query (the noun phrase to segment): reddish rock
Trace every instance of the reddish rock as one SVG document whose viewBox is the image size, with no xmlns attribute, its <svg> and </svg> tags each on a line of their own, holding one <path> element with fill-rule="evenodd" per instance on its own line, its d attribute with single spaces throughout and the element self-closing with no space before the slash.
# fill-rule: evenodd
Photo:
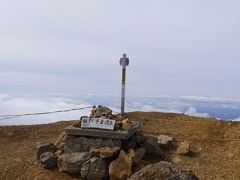
<svg viewBox="0 0 240 180">
<path fill-rule="evenodd" d="M 96 147 L 91 147 L 90 152 L 91 156 L 96 156 L 104 159 L 106 158 L 110 158 L 117 155 L 120 150 L 120 147 L 104 147 L 100 148 Z"/>
<path fill-rule="evenodd" d="M 112 161 L 109 167 L 109 171 L 110 179 L 113 180 L 126 180 L 132 173 L 132 160 L 122 149 L 119 154 L 119 156 L 116 160 Z"/>
</svg>

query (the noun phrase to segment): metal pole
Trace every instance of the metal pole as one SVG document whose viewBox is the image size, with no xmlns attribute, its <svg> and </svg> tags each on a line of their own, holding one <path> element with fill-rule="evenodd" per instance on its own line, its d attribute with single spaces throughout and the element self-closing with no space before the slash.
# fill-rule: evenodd
<svg viewBox="0 0 240 180">
<path fill-rule="evenodd" d="M 129 64 L 129 59 L 128 59 L 126 54 L 123 54 L 123 56 L 120 60 L 120 64 L 122 67 L 122 84 L 121 99 L 121 112 L 122 116 L 124 114 L 125 106 L 125 96 L 126 80 L 126 66 L 130 65 Z"/>
</svg>

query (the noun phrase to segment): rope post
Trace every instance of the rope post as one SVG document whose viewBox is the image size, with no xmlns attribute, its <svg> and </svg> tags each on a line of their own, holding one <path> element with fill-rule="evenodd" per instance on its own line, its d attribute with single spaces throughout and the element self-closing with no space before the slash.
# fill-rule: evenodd
<svg viewBox="0 0 240 180">
<path fill-rule="evenodd" d="M 121 115 L 124 115 L 125 103 L 125 94 L 126 78 L 126 68 L 129 64 L 129 59 L 128 59 L 126 54 L 123 54 L 123 56 L 120 60 L 120 64 L 122 67 L 122 87 L 121 91 L 122 89 L 121 94 Z"/>
</svg>

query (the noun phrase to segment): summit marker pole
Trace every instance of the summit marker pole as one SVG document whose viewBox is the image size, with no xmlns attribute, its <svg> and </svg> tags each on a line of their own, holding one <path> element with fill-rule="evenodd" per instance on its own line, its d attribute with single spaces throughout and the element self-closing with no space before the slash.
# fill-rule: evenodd
<svg viewBox="0 0 240 180">
<path fill-rule="evenodd" d="M 120 60 L 120 64 L 122 67 L 122 85 L 121 100 L 121 115 L 125 114 L 124 113 L 125 105 L 125 94 L 126 78 L 126 68 L 129 64 L 129 59 L 128 59 L 126 54 L 123 54 L 123 56 Z"/>
</svg>

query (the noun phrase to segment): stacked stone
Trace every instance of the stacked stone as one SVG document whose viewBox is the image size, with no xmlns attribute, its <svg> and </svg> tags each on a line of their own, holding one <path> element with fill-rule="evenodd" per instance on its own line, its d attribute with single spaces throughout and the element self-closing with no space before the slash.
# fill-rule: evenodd
<svg viewBox="0 0 240 180">
<path fill-rule="evenodd" d="M 53 168 L 57 166 L 60 171 L 70 174 L 78 174 L 83 178 L 90 180 L 98 180 L 107 179 L 116 180 L 135 179 L 139 175 L 133 173 L 142 168 L 145 164 L 150 155 L 156 162 L 161 161 L 165 162 L 166 158 L 161 148 L 172 148 L 174 145 L 173 140 L 169 137 L 163 136 L 158 138 L 154 137 L 143 136 L 140 131 L 136 131 L 128 140 L 105 138 L 99 138 L 79 136 L 75 136 L 67 135 L 64 131 L 54 143 L 50 143 L 38 144 L 37 157 L 45 169 Z M 91 113 L 90 117 L 96 118 L 104 116 L 107 118 L 115 119 L 116 121 L 121 123 L 119 129 L 132 130 L 134 127 L 134 123 L 119 115 L 112 115 L 112 111 L 105 107 L 94 107 Z M 160 166 L 164 165 L 168 167 L 159 169 L 158 171 L 172 169 L 174 165 L 172 164 L 164 163 Z M 190 177 L 189 171 L 182 171 L 177 168 L 176 172 L 182 172 L 182 177 Z M 178 178 L 177 173 L 176 176 L 171 174 L 169 177 Z M 191 180 L 195 178 L 187 178 Z"/>
<path fill-rule="evenodd" d="M 99 106 L 93 106 L 93 108 L 89 117 L 92 118 L 103 118 L 116 120 L 116 122 L 114 130 L 131 130 L 138 129 L 140 125 L 135 123 L 137 122 L 129 120 L 126 116 L 123 116 L 119 114 L 113 114 L 111 109 L 107 108 L 109 107 Z M 73 127 L 80 128 L 81 126 L 81 122 L 83 117 L 84 118 L 88 116 L 83 116 L 79 119 L 81 120 L 76 122 L 73 124 Z"/>
</svg>

